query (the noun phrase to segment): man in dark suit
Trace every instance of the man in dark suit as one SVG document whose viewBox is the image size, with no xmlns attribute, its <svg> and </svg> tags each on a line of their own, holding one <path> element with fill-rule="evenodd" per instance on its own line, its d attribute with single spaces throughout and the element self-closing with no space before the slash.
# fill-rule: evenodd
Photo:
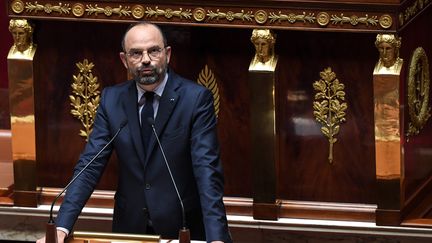
<svg viewBox="0 0 432 243">
<path fill-rule="evenodd" d="M 133 79 L 103 90 L 92 133 L 75 169 L 75 174 L 84 167 L 87 163 L 112 137 L 125 120 L 127 124 L 121 131 L 111 146 L 98 157 L 72 185 L 67 191 L 56 220 L 59 241 L 63 241 L 65 237 L 72 229 L 77 218 L 101 176 L 112 151 L 115 150 L 119 159 L 118 181 L 113 218 L 113 232 L 159 234 L 164 238 L 177 238 L 182 225 L 182 212 L 176 190 L 170 177 L 171 171 L 176 183 L 185 209 L 186 221 L 192 239 L 214 242 L 231 242 L 223 200 L 223 176 L 220 161 L 212 94 L 209 90 L 191 81 L 184 79 L 168 69 L 171 54 L 171 50 L 162 31 L 155 25 L 145 22 L 140 22 L 130 27 L 126 32 L 122 41 L 123 51 L 119 56 Z M 166 167 L 162 152 L 151 129 L 153 122 L 171 170 Z"/>
</svg>

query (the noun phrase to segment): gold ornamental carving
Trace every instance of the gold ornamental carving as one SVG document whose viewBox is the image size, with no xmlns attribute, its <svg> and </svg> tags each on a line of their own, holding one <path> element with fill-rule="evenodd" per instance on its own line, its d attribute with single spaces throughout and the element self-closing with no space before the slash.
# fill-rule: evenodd
<svg viewBox="0 0 432 243">
<path fill-rule="evenodd" d="M 91 5 L 86 5 L 86 11 L 88 15 L 92 15 L 93 14 L 97 16 L 99 14 L 104 14 L 109 17 L 110 16 L 114 14 L 118 15 L 120 17 L 125 16 L 129 16 L 131 15 L 131 11 L 129 6 L 124 6 L 120 5 L 117 7 L 105 6 L 107 7 L 99 7 L 96 3 L 94 6 L 90 4 Z"/>
<path fill-rule="evenodd" d="M 432 0 L 417 0 L 413 2 L 412 3 L 412 4 L 407 7 L 403 10 L 401 12 L 399 15 L 399 18 L 400 26 L 404 25 L 406 23 L 412 18 L 416 15 L 429 4 L 432 2 Z"/>
<path fill-rule="evenodd" d="M 208 9 L 207 17 L 208 15 L 208 20 L 212 20 L 214 19 L 218 20 L 221 19 L 225 19 L 231 22 L 237 19 L 244 21 L 252 21 L 252 19 L 254 16 L 252 11 L 248 11 L 242 10 L 239 12 L 227 11 L 229 12 L 222 12 L 218 9 L 214 12 Z"/>
<path fill-rule="evenodd" d="M 332 24 L 342 24 L 349 23 L 354 26 L 355 26 L 361 23 L 361 24 L 377 26 L 378 22 L 377 16 L 373 16 L 369 17 L 370 16 L 366 14 L 364 17 L 359 17 L 355 15 L 349 16 L 351 17 L 344 16 L 343 12 L 342 14 L 339 15 L 341 16 L 333 15 L 331 17 Z"/>
<path fill-rule="evenodd" d="M 313 104 L 315 120 L 322 124 L 321 131 L 328 139 L 329 143 L 329 151 L 328 160 L 331 165 L 333 162 L 333 146 L 337 141 L 336 135 L 339 133 L 341 123 L 345 121 L 345 112 L 347 109 L 347 103 L 345 102 L 345 97 L 344 84 L 339 81 L 336 77 L 336 75 L 329 67 L 320 72 L 321 79 L 313 83 L 313 87 L 316 92 Z"/>
<path fill-rule="evenodd" d="M 320 12 L 321 13 L 318 13 L 317 18 L 317 22 L 320 26 L 324 26 L 323 27 L 328 25 L 330 21 L 330 15 L 326 12 Z"/>
<path fill-rule="evenodd" d="M 259 24 L 263 24 L 267 21 L 268 17 L 268 15 L 266 11 L 262 10 L 259 10 L 255 12 L 254 17 L 255 21 Z"/>
<path fill-rule="evenodd" d="M 428 58 L 423 48 L 419 46 L 414 52 L 412 56 L 409 68 L 408 81 L 408 106 L 410 118 L 409 124 L 408 135 L 417 135 L 427 122 L 431 115 L 431 108 L 429 104 L 430 86 L 430 80 Z"/>
<path fill-rule="evenodd" d="M 71 9 L 69 4 L 58 3 L 58 5 L 53 5 L 48 3 L 44 5 L 40 4 L 39 5 L 37 1 L 33 2 L 35 3 L 31 3 L 27 2 L 25 8 L 28 12 L 32 12 L 36 13 L 40 11 L 44 11 L 45 13 L 49 14 L 53 12 L 60 14 L 69 14 Z"/>
<path fill-rule="evenodd" d="M 85 12 L 85 8 L 83 4 L 77 3 L 72 6 L 72 12 L 75 17 L 81 17 L 83 16 Z"/>
<path fill-rule="evenodd" d="M 196 8 L 195 10 L 194 8 L 193 15 L 194 19 L 198 22 L 200 22 L 204 20 L 205 20 L 206 14 L 205 10 L 202 8 Z"/>
<path fill-rule="evenodd" d="M 220 102 L 219 89 L 215 78 L 213 72 L 210 70 L 206 64 L 204 68 L 200 73 L 198 79 L 198 83 L 207 88 L 212 92 L 214 100 L 215 115 L 218 117 L 219 111 Z"/>
<path fill-rule="evenodd" d="M 90 62 L 86 59 L 82 60 L 84 61 L 76 64 L 79 71 L 78 75 L 73 75 L 73 80 L 75 81 L 71 84 L 72 90 L 72 95 L 69 96 L 71 103 L 72 108 L 70 113 L 82 123 L 84 130 L 80 130 L 79 135 L 86 138 L 86 142 L 92 130 L 92 129 L 97 109 L 99 105 L 100 99 L 100 93 L 99 89 L 100 85 L 96 76 L 93 76 L 92 71 L 94 64 Z"/>
<path fill-rule="evenodd" d="M 375 45 L 379 53 L 379 59 L 374 69 L 374 75 L 379 74 L 400 75 L 401 69 L 403 64 L 403 60 L 399 56 L 399 50 L 402 43 L 401 38 L 394 34 L 377 34 Z"/>
<path fill-rule="evenodd" d="M 169 8 L 165 9 L 159 9 L 158 5 L 157 7 L 156 5 L 155 9 L 150 8 L 152 7 L 147 7 L 145 12 L 147 17 L 151 17 L 156 16 L 156 17 L 160 16 L 164 16 L 168 19 L 173 18 L 171 17 L 176 17 L 188 19 L 191 19 L 192 14 L 190 9 L 182 10 L 184 9 L 180 8 L 177 10 L 173 10 Z"/>
<path fill-rule="evenodd" d="M 246 8 L 233 7 L 221 10 L 219 7 L 207 8 L 196 6 L 192 9 L 179 7 L 173 7 L 169 8 L 152 4 L 119 5 L 108 1 L 97 1 L 98 3 L 90 4 L 80 1 L 71 4 L 49 0 L 30 1 L 20 0 L 14 0 L 10 5 L 11 10 L 16 14 L 31 13 L 32 17 L 36 16 L 41 16 L 45 18 L 52 14 L 56 17 L 60 16 L 91 19 L 100 18 L 99 15 L 103 14 L 106 18 L 126 20 L 141 19 L 147 19 L 163 17 L 170 21 L 178 21 L 201 22 L 216 23 L 222 20 L 226 20 L 231 23 L 236 24 L 241 21 L 247 24 L 254 23 L 260 25 L 285 25 L 300 24 L 307 27 L 314 28 L 317 23 L 320 27 L 337 28 L 341 28 L 338 26 L 350 25 L 354 27 L 362 24 L 375 29 L 388 29 L 394 25 L 390 14 L 382 14 L 379 18 L 366 13 L 361 17 L 354 15 L 348 17 L 343 13 L 330 15 L 330 10 L 326 12 L 315 12 L 311 9 L 298 10 L 298 12 L 268 11 L 252 7 Z M 420 4 L 416 4 L 406 10 L 404 15 L 400 16 L 401 22 L 405 21 L 418 12 Z M 417 0 L 425 6 L 432 0 Z"/>
<path fill-rule="evenodd" d="M 306 14 L 304 11 L 302 14 L 296 14 L 292 13 L 286 14 L 282 14 L 280 10 L 278 13 L 271 12 L 269 16 L 270 22 L 271 23 L 278 21 L 278 22 L 287 21 L 292 24 L 299 21 L 302 22 L 307 23 L 305 22 L 314 23 L 316 18 L 314 17 L 314 13 L 310 13 Z"/>
<path fill-rule="evenodd" d="M 276 33 L 269 29 L 255 29 L 252 31 L 252 35 L 250 39 L 255 48 L 255 53 L 254 57 L 251 61 L 249 67 L 249 71 L 267 71 L 274 72 L 277 66 L 278 58 L 275 53 Z"/>
<path fill-rule="evenodd" d="M 33 24 L 25 19 L 11 19 L 9 22 L 9 30 L 12 36 L 14 43 L 10 50 L 8 54 L 8 58 L 15 59 L 29 60 L 33 60 L 36 50 L 36 46 L 33 42 L 33 38 L 34 28 Z"/>
<path fill-rule="evenodd" d="M 386 14 L 382 15 L 379 19 L 379 23 L 382 28 L 387 29 L 391 27 L 393 23 L 392 17 L 390 15 Z"/>
<path fill-rule="evenodd" d="M 132 16 L 136 19 L 140 19 L 144 17 L 144 15 L 145 11 L 143 6 L 139 5 L 136 5 L 132 7 Z"/>
<path fill-rule="evenodd" d="M 19 14 L 23 12 L 24 10 L 24 5 L 23 1 L 19 0 L 16 0 L 12 2 L 11 7 L 12 11 L 17 14 Z"/>
</svg>

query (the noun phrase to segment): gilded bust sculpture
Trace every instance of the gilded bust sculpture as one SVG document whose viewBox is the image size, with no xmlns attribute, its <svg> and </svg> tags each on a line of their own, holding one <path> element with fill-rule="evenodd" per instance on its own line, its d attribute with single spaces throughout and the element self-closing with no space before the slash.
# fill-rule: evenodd
<svg viewBox="0 0 432 243">
<path fill-rule="evenodd" d="M 399 49 L 401 45 L 401 38 L 396 36 L 393 34 L 378 34 L 376 38 L 375 45 L 379 52 L 379 60 L 374 69 L 374 74 L 392 74 L 399 75 L 401 69 L 403 61 L 399 56 Z"/>
<path fill-rule="evenodd" d="M 9 25 L 9 30 L 12 35 L 14 42 L 14 44 L 9 52 L 9 56 L 18 57 L 32 57 L 34 53 L 35 49 L 35 45 L 34 45 L 32 40 L 33 28 L 31 24 L 27 20 L 23 19 L 11 19 Z"/>
<path fill-rule="evenodd" d="M 266 71 L 274 71 L 277 63 L 277 57 L 274 52 L 274 47 L 276 40 L 276 36 L 271 30 L 267 29 L 254 29 L 252 32 L 251 41 L 254 45 L 256 53 L 249 66 L 249 70 Z"/>
</svg>

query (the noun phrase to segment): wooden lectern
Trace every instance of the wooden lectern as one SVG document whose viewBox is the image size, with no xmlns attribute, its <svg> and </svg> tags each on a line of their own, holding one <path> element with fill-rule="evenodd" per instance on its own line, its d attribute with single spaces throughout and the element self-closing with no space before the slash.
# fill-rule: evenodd
<svg viewBox="0 0 432 243">
<path fill-rule="evenodd" d="M 100 243 L 102 242 L 106 243 L 111 242 L 130 242 L 151 243 L 160 242 L 160 235 L 148 235 L 128 234 L 97 232 L 75 231 L 71 237 L 69 238 L 68 243 L 89 243 L 96 242 Z"/>
</svg>

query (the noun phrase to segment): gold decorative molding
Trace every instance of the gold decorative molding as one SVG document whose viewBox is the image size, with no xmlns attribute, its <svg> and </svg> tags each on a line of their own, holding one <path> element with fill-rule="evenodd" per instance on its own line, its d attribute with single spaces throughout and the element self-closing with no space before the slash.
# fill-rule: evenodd
<svg viewBox="0 0 432 243">
<path fill-rule="evenodd" d="M 132 12 L 131 11 L 129 6 L 124 6 L 120 5 L 117 7 L 112 7 L 108 6 L 104 7 L 99 7 L 96 3 L 94 6 L 90 4 L 88 5 L 86 5 L 85 13 L 86 11 L 88 15 L 90 15 L 95 14 L 96 16 L 99 14 L 104 14 L 109 17 L 110 16 L 114 14 L 118 15 L 119 17 L 126 16 L 130 16 Z"/>
<path fill-rule="evenodd" d="M 26 6 L 25 7 L 26 11 L 31 12 L 29 13 L 34 12 L 36 13 L 40 11 L 43 11 L 48 14 L 51 14 L 52 12 L 62 14 L 69 14 L 71 10 L 70 5 L 68 4 L 64 4 L 60 2 L 59 1 L 58 5 L 53 5 L 48 3 L 44 5 L 40 4 L 36 1 L 34 3 L 28 2 L 26 2 Z"/>
<path fill-rule="evenodd" d="M 100 85 L 97 80 L 98 78 L 92 74 L 93 63 L 89 63 L 87 59 L 82 60 L 84 61 L 76 64 L 79 71 L 78 75 L 73 75 L 74 82 L 71 84 L 72 90 L 73 95 L 69 96 L 71 103 L 70 103 L 73 109 L 71 109 L 71 114 L 80 120 L 85 130 L 80 130 L 79 135 L 86 138 L 86 142 L 87 141 L 91 132 L 97 109 L 99 105 L 100 99 L 100 91 L 98 90 Z"/>
<path fill-rule="evenodd" d="M 329 154 L 328 158 L 330 165 L 333 161 L 333 144 L 337 142 L 337 138 L 335 137 L 339 132 L 340 128 L 339 124 L 345 121 L 345 112 L 347 108 L 347 103 L 343 101 L 345 100 L 344 84 L 339 82 L 334 72 L 329 67 L 320 72 L 321 79 L 313 83 L 313 87 L 317 92 L 314 99 L 313 106 L 315 119 L 322 124 L 321 131 L 328 139 L 329 143 Z"/>
<path fill-rule="evenodd" d="M 72 12 L 75 17 L 79 17 L 83 16 L 85 12 L 85 8 L 83 4 L 77 3 L 75 4 L 74 4 L 72 8 Z"/>
<path fill-rule="evenodd" d="M 213 72 L 209 69 L 207 65 L 205 65 L 204 69 L 202 69 L 199 75 L 198 82 L 198 83 L 207 88 L 212 92 L 214 100 L 214 105 L 216 117 L 218 117 L 220 104 L 220 99 L 218 86 L 215 78 Z"/>
<path fill-rule="evenodd" d="M 214 12 L 211 10 L 207 10 L 207 14 L 206 15 L 208 20 L 214 20 L 214 19 L 218 20 L 222 18 L 223 19 L 225 19 L 231 22 L 236 19 L 238 19 L 244 21 L 252 21 L 252 18 L 254 18 L 253 12 L 251 11 L 246 11 L 242 9 L 239 13 L 238 11 L 237 13 L 232 11 L 222 12 L 218 9 Z"/>
<path fill-rule="evenodd" d="M 160 9 L 157 5 L 154 10 L 150 7 L 147 7 L 147 10 L 145 11 L 146 15 L 148 18 L 155 17 L 163 16 L 168 19 L 170 19 L 173 17 L 177 17 L 181 19 L 183 18 L 187 19 L 191 19 L 192 14 L 190 9 L 185 9 L 184 11 L 181 7 L 177 10 L 173 10 L 170 8 L 164 9 L 166 10 Z"/>
<path fill-rule="evenodd" d="M 177 4 L 176 6 L 159 4 L 137 4 L 132 1 L 125 1 L 120 5 L 117 3 L 109 1 L 93 1 L 89 4 L 88 1 L 77 1 L 72 3 L 68 3 L 52 0 L 24 1 L 26 0 L 8 0 L 11 11 L 15 14 L 25 16 L 29 18 L 35 17 L 42 18 L 56 17 L 69 18 L 80 18 L 87 19 L 128 21 L 145 19 L 153 21 L 166 21 L 186 23 L 202 23 L 218 25 L 225 24 L 245 25 L 249 28 L 251 25 L 262 26 L 262 25 L 280 28 L 293 27 L 338 29 L 345 28 L 352 29 L 361 28 L 359 29 L 378 30 L 396 28 L 393 24 L 391 13 L 381 12 L 366 12 L 361 10 L 356 12 L 356 14 L 340 12 L 337 8 L 330 8 L 324 12 L 311 8 L 312 9 L 285 8 L 281 9 L 273 8 L 269 9 L 258 6 L 248 7 L 236 6 L 203 6 L 187 4 Z"/>
<path fill-rule="evenodd" d="M 375 26 L 378 24 L 378 20 L 377 16 L 371 16 L 370 18 L 368 14 L 367 14 L 363 17 L 359 17 L 355 15 L 349 16 L 351 17 L 344 16 L 344 14 L 342 12 L 339 16 L 335 15 L 332 15 L 331 18 L 332 24 L 342 24 L 349 23 L 354 26 L 358 25 L 359 24 L 365 24 L 366 26 L 371 25 Z"/>
<path fill-rule="evenodd" d="M 413 53 L 410 64 L 409 68 L 408 81 L 408 106 L 410 118 L 409 124 L 408 135 L 417 135 L 427 122 L 431 115 L 431 108 L 429 104 L 430 82 L 429 67 L 428 58 L 425 51 L 422 47 L 418 47 Z"/>
<path fill-rule="evenodd" d="M 316 18 L 314 17 L 314 13 L 310 13 L 306 14 L 306 12 L 304 12 L 301 14 L 290 13 L 288 14 L 282 14 L 280 10 L 276 15 L 273 11 L 269 14 L 270 22 L 271 23 L 278 21 L 278 22 L 287 21 L 292 24 L 299 21 L 302 22 L 307 23 L 305 22 L 314 23 Z"/>
<path fill-rule="evenodd" d="M 387 14 L 382 15 L 379 19 L 379 23 L 382 28 L 387 29 L 391 27 L 393 23 L 393 20 L 391 16 Z"/>
<path fill-rule="evenodd" d="M 13 12 L 19 14 L 23 12 L 25 8 L 24 7 L 24 3 L 20 0 L 15 0 L 10 4 L 12 5 L 10 5 Z"/>
<path fill-rule="evenodd" d="M 317 19 L 317 23 L 321 26 L 327 26 L 329 24 L 330 20 L 330 15 L 326 12 L 320 12 L 319 14 L 318 12 Z"/>
<path fill-rule="evenodd" d="M 414 1 L 404 9 L 401 10 L 399 14 L 399 18 L 400 26 L 404 25 L 406 23 L 416 15 L 429 4 L 432 2 L 432 0 L 416 0 Z"/>
</svg>

